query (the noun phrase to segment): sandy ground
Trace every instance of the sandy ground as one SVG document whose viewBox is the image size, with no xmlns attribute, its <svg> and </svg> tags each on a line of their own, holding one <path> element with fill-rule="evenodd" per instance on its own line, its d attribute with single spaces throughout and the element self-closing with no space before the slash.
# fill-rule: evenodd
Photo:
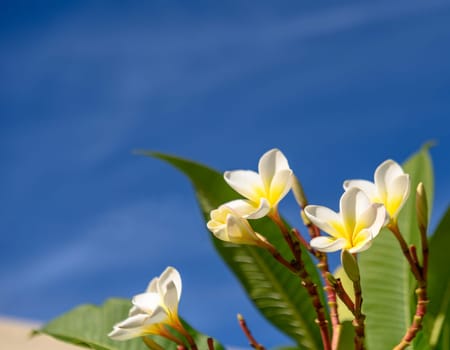
<svg viewBox="0 0 450 350">
<path fill-rule="evenodd" d="M 30 338 L 30 333 L 32 329 L 38 328 L 39 324 L 25 321 L 0 317 L 0 349 L 3 350 L 81 350 L 82 348 L 67 344 L 56 340 L 48 336 L 40 335 Z"/>
</svg>

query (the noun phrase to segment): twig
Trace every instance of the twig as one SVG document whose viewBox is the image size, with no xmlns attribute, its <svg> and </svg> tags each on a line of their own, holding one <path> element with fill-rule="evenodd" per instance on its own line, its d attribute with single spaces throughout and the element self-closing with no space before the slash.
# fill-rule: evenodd
<svg viewBox="0 0 450 350">
<path fill-rule="evenodd" d="M 184 346 L 184 345 L 183 341 L 182 341 L 174 335 L 163 325 L 159 328 L 158 336 L 159 335 L 174 342 L 180 346 Z"/>
<path fill-rule="evenodd" d="M 328 304 L 330 312 L 330 317 L 332 325 L 332 349 L 336 349 L 339 343 L 341 328 L 338 311 L 338 307 L 336 295 L 336 291 L 334 287 L 327 277 L 330 273 L 329 271 L 327 255 L 319 252 L 319 262 L 317 266 L 321 272 L 322 277 L 324 281 L 325 285 L 324 289 L 326 293 L 327 299 Z"/>
<path fill-rule="evenodd" d="M 417 253 L 417 249 L 415 245 L 410 245 L 409 249 L 414 263 L 418 266 L 420 274 L 422 275 L 422 271 L 421 271 L 419 259 Z"/>
<path fill-rule="evenodd" d="M 422 279 L 422 276 L 419 265 L 416 262 L 415 263 L 407 244 L 402 235 L 396 222 L 392 222 L 386 227 L 388 227 L 391 232 L 392 232 L 399 243 L 402 251 L 410 266 L 412 272 L 416 280 L 418 281 Z"/>
<path fill-rule="evenodd" d="M 316 257 L 320 261 L 317 265 L 320 271 L 325 284 L 324 290 L 325 290 L 329 307 L 332 326 L 332 350 L 337 349 L 339 342 L 342 327 L 341 326 L 338 313 L 338 306 L 336 298 L 336 291 L 326 276 L 330 273 L 329 270 L 327 255 L 314 249 L 308 243 L 306 246 L 309 252 Z M 306 227 L 311 238 L 314 238 L 320 236 L 320 229 L 309 220 L 304 210 L 308 203 L 302 187 L 299 181 L 297 180 L 299 191 L 299 198 L 298 202 L 301 208 L 300 213 L 303 222 Z M 297 232 L 299 237 L 303 238 L 298 231 Z"/>
<path fill-rule="evenodd" d="M 354 340 L 355 346 L 355 350 L 364 350 L 365 348 L 364 342 L 365 334 L 365 324 L 364 326 L 365 315 L 362 314 L 362 292 L 361 288 L 360 279 L 353 281 L 353 285 L 355 294 L 355 301 L 354 312 L 355 320 L 354 318 L 353 323 L 355 330 L 355 336 Z"/>
<path fill-rule="evenodd" d="M 355 312 L 355 306 L 353 302 L 348 294 L 345 290 L 340 279 L 336 279 L 335 289 L 337 294 L 341 300 L 352 313 L 353 315 Z"/>
<path fill-rule="evenodd" d="M 427 297 L 426 289 L 424 286 L 416 289 L 416 294 L 418 298 L 416 307 L 416 311 L 412 322 L 404 336 L 398 345 L 395 346 L 393 350 L 402 350 L 409 346 L 419 331 L 421 330 L 423 318 L 426 312 L 428 300 Z"/>
<path fill-rule="evenodd" d="M 247 325 L 245 320 L 241 314 L 238 314 L 237 316 L 239 324 L 244 334 L 248 340 L 251 347 L 257 350 L 265 350 L 265 347 L 256 341 L 256 340 L 251 333 Z"/>
<path fill-rule="evenodd" d="M 285 259 L 284 258 L 276 248 L 276 247 L 269 243 L 265 245 L 266 248 L 271 254 L 274 258 L 276 260 L 281 264 L 284 266 L 293 273 L 296 274 L 297 274 L 297 270 L 295 268 L 290 262 Z"/>
<path fill-rule="evenodd" d="M 316 311 L 317 317 L 316 323 L 318 324 L 320 331 L 324 350 L 331 350 L 331 346 L 329 334 L 328 329 L 328 321 L 326 320 L 325 311 L 319 296 L 316 284 L 313 283 L 310 276 L 306 270 L 302 259 L 301 258 L 294 262 L 294 263 L 302 282 L 302 284 L 306 289 L 311 298 L 314 307 Z M 302 250 L 298 249 L 300 252 Z"/>
<path fill-rule="evenodd" d="M 142 339 L 146 345 L 150 350 L 164 350 L 163 347 L 162 347 L 153 340 L 148 337 L 144 336 Z"/>
<path fill-rule="evenodd" d="M 208 350 L 215 350 L 214 347 L 214 340 L 210 337 L 209 336 L 207 340 Z"/>
<path fill-rule="evenodd" d="M 332 350 L 328 328 L 328 322 L 325 315 L 325 310 L 320 299 L 317 289 L 317 285 L 313 283 L 309 274 L 306 270 L 302 258 L 302 252 L 300 246 L 303 242 L 297 238 L 302 236 L 296 230 L 290 231 L 281 218 L 276 208 L 269 217 L 277 224 L 293 255 L 294 259 L 290 265 L 292 266 L 291 271 L 296 273 L 300 277 L 301 283 L 304 286 L 311 298 L 312 303 L 315 309 L 317 317 L 316 322 L 319 326 L 324 350 Z M 303 239 L 304 244 L 308 245 Z"/>
<path fill-rule="evenodd" d="M 198 350 L 198 348 L 195 342 L 195 341 L 189 332 L 187 331 L 182 323 L 178 318 L 175 322 L 177 323 L 176 326 L 176 330 L 177 330 L 184 336 L 188 343 L 191 350 Z M 181 344 L 179 345 L 183 345 L 185 344 Z"/>
<path fill-rule="evenodd" d="M 279 215 L 278 211 L 275 207 L 272 212 L 269 216 L 269 217 L 279 228 L 293 255 L 295 259 L 298 259 L 298 251 L 295 247 L 295 244 L 290 231 L 288 227 L 285 224 Z"/>
<path fill-rule="evenodd" d="M 427 294 L 427 281 L 428 259 L 428 243 L 426 231 L 426 225 L 425 225 L 419 221 L 419 227 L 422 251 L 423 266 L 420 266 L 416 248 L 415 246 L 411 246 L 409 251 L 411 259 L 406 258 L 417 281 L 418 287 L 416 290 L 417 299 L 416 310 L 412 322 L 399 344 L 395 346 L 394 350 L 402 350 L 409 346 L 418 333 L 422 328 L 422 322 L 426 312 L 427 312 L 427 305 L 429 301 Z M 389 228 L 397 238 L 398 235 L 401 239 L 399 241 L 403 251 L 402 241 L 404 242 L 403 236 L 401 234 L 397 224 L 395 222 L 389 226 Z"/>
<path fill-rule="evenodd" d="M 336 297 L 336 292 L 330 282 L 327 278 L 327 274 L 330 274 L 329 269 L 327 255 L 312 248 L 304 239 L 298 230 L 294 228 L 292 230 L 305 248 L 320 261 L 317 266 L 321 272 L 325 285 L 324 289 L 326 293 L 330 313 L 330 317 L 332 325 L 332 349 L 337 349 L 341 331 L 341 327 L 338 312 L 338 307 Z M 301 215 L 311 237 L 313 238 L 319 236 L 320 232 L 319 228 L 312 223 L 306 216 L 302 206 L 301 211 Z"/>
<path fill-rule="evenodd" d="M 310 244 L 309 245 L 300 233 L 298 229 L 292 227 L 291 232 L 304 248 L 314 256 L 319 259 L 321 258 L 323 254 L 320 252 L 312 248 Z"/>
</svg>

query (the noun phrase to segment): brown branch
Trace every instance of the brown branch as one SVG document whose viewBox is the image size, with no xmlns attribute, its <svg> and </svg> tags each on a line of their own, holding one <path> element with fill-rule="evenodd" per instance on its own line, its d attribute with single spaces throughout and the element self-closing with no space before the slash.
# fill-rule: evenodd
<svg viewBox="0 0 450 350">
<path fill-rule="evenodd" d="M 330 312 L 330 317 L 332 325 L 332 349 L 337 349 L 341 332 L 341 328 L 338 311 L 338 307 L 336 295 L 336 290 L 327 277 L 330 273 L 329 271 L 328 260 L 326 254 L 318 252 L 319 254 L 319 262 L 317 266 L 321 272 L 322 277 L 324 281 L 325 285 L 324 289 L 326 293 L 327 299 L 328 304 Z"/>
<path fill-rule="evenodd" d="M 276 260 L 281 264 L 284 266 L 293 273 L 295 274 L 298 272 L 297 271 L 293 265 L 283 257 L 279 251 L 272 245 L 269 243 L 265 245 L 266 249 L 268 250 L 275 260 Z"/>
<path fill-rule="evenodd" d="M 207 340 L 208 350 L 215 350 L 214 345 L 214 340 L 210 337 L 208 337 Z"/>
<path fill-rule="evenodd" d="M 300 242 L 300 243 L 305 249 L 306 250 L 318 259 L 320 259 L 321 258 L 323 254 L 320 252 L 312 248 L 310 244 L 305 240 L 297 228 L 292 228 L 291 230 L 291 234 L 294 235 L 295 239 Z"/>
<path fill-rule="evenodd" d="M 418 300 L 417 299 L 416 311 L 412 322 L 404 336 L 398 345 L 395 346 L 393 350 L 400 350 L 404 349 L 410 345 L 412 341 L 415 337 L 422 327 L 422 322 L 427 309 L 427 304 L 429 301 L 427 297 L 426 289 L 424 286 L 416 289 L 416 293 Z"/>
<path fill-rule="evenodd" d="M 388 227 L 391 232 L 392 232 L 399 243 L 402 251 L 410 266 L 412 272 L 416 280 L 419 281 L 422 279 L 422 273 L 421 273 L 419 265 L 415 263 L 407 244 L 402 235 L 396 222 L 392 222 L 386 227 Z"/>
<path fill-rule="evenodd" d="M 352 313 L 353 315 L 355 312 L 355 306 L 353 302 L 348 294 L 345 290 L 340 279 L 336 279 L 335 289 L 338 296 L 341 300 Z"/>
<path fill-rule="evenodd" d="M 177 319 L 173 321 L 176 323 L 173 325 L 176 330 L 178 331 L 184 336 L 188 343 L 191 350 L 198 350 L 198 348 L 195 342 L 195 341 L 191 335 L 185 328 L 181 321 L 180 321 L 177 316 Z M 182 343 L 178 345 L 183 345 Z"/>
<path fill-rule="evenodd" d="M 296 249 L 294 239 L 293 241 L 292 236 L 289 229 L 283 221 L 279 215 L 277 208 L 274 208 L 269 216 L 270 219 L 279 227 L 280 231 L 282 234 L 291 251 L 291 252 L 296 260 L 298 259 L 298 249 Z"/>
<path fill-rule="evenodd" d="M 299 277 L 301 278 L 302 284 L 306 289 L 311 298 L 312 303 L 316 311 L 317 316 L 316 323 L 318 324 L 320 331 L 324 350 L 331 350 L 331 346 L 329 334 L 328 329 L 328 322 L 325 315 L 325 309 L 323 306 L 319 296 L 316 284 L 313 283 L 310 276 L 306 270 L 302 259 L 300 259 L 296 261 L 295 260 L 294 265 L 298 272 Z"/>
<path fill-rule="evenodd" d="M 160 345 L 153 340 L 148 337 L 145 336 L 141 338 L 143 341 L 150 350 L 164 350 Z"/>
<path fill-rule="evenodd" d="M 290 231 L 281 218 L 278 212 L 275 208 L 269 217 L 271 218 L 274 223 L 278 226 L 292 253 L 294 258 L 290 265 L 289 270 L 299 276 L 302 284 L 305 288 L 310 296 L 317 315 L 316 323 L 318 324 L 322 339 L 324 350 L 331 350 L 330 338 L 328 328 L 328 322 L 325 315 L 325 310 L 320 299 L 317 289 L 317 285 L 313 283 L 309 274 L 306 270 L 302 258 L 302 252 L 300 246 L 303 242 L 297 239 L 299 235 L 297 230 Z M 274 257 L 285 266 L 284 259 L 280 259 L 271 252 Z M 309 245 L 305 242 L 306 246 Z"/>
<path fill-rule="evenodd" d="M 313 249 L 309 244 L 307 244 L 308 250 L 311 254 L 315 256 L 319 261 L 317 265 L 320 271 L 325 284 L 324 291 L 325 289 L 328 304 L 330 312 L 330 317 L 332 325 L 332 334 L 331 345 L 333 350 L 337 349 L 339 342 L 341 331 L 341 326 L 339 318 L 338 310 L 338 306 L 336 298 L 336 292 L 327 277 L 330 272 L 329 271 L 328 259 L 326 254 Z M 307 228 L 309 233 L 312 238 L 319 236 L 320 232 L 319 228 L 307 219 L 302 207 L 302 218 L 304 215 L 306 219 L 303 220 Z M 298 236 L 302 237 L 298 231 L 299 230 L 294 230 L 297 232 Z"/>
<path fill-rule="evenodd" d="M 354 340 L 355 346 L 355 350 L 364 350 L 365 348 L 364 342 L 365 336 L 365 324 L 364 326 L 365 315 L 362 314 L 362 292 L 360 283 L 360 279 L 353 282 L 354 289 L 355 295 L 355 299 L 354 314 L 355 318 L 353 321 L 353 325 L 355 329 L 355 336 Z"/>
<path fill-rule="evenodd" d="M 251 347 L 257 350 L 265 350 L 265 347 L 256 341 L 256 340 L 251 333 L 249 329 L 245 320 L 241 314 L 238 314 L 237 316 L 239 324 L 244 334 L 248 340 Z"/>
<path fill-rule="evenodd" d="M 410 245 L 409 249 L 410 251 L 411 256 L 413 261 L 419 269 L 420 274 L 422 275 L 422 271 L 421 271 L 419 259 L 417 253 L 417 249 L 415 245 Z"/>
<path fill-rule="evenodd" d="M 416 289 L 417 301 L 415 314 L 411 323 L 401 341 L 395 346 L 393 350 L 402 350 L 409 346 L 418 333 L 422 328 L 422 322 L 427 310 L 428 299 L 427 292 L 427 280 L 428 258 L 429 251 L 428 250 L 428 243 L 426 233 L 426 226 L 419 223 L 419 228 L 422 248 L 423 264 L 421 267 L 418 259 L 416 247 L 412 245 L 408 251 L 410 260 L 404 251 L 405 242 L 396 223 L 389 225 L 389 229 L 393 232 L 396 237 L 400 237 L 402 239 L 396 238 L 398 239 L 405 256 L 410 266 L 414 276 L 418 283 L 418 288 Z"/>
</svg>

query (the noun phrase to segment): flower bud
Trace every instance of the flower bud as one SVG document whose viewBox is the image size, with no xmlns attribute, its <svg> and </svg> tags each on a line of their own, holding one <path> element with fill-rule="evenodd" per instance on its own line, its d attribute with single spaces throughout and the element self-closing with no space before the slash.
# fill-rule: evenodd
<svg viewBox="0 0 450 350">
<path fill-rule="evenodd" d="M 358 265 L 356 260 L 352 254 L 346 250 L 342 250 L 341 259 L 343 268 L 350 279 L 354 282 L 356 282 L 360 280 L 360 274 Z"/>
<path fill-rule="evenodd" d="M 308 203 L 303 188 L 303 187 L 298 179 L 294 174 L 293 177 L 292 190 L 297 203 L 298 203 L 301 208 L 307 207 Z"/>
<path fill-rule="evenodd" d="M 417 187 L 416 192 L 416 212 L 418 224 L 419 228 L 421 232 L 426 232 L 428 225 L 428 206 L 426 193 L 425 188 L 422 182 L 420 182 Z"/>
</svg>

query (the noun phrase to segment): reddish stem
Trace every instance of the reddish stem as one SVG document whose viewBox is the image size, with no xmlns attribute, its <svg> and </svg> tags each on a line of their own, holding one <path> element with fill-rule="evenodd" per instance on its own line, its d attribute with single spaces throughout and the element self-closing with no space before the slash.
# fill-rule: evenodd
<svg viewBox="0 0 450 350">
<path fill-rule="evenodd" d="M 256 341 L 248 327 L 246 322 L 242 315 L 238 313 L 237 317 L 239 322 L 239 324 L 244 334 L 248 340 L 251 347 L 258 350 L 265 350 L 265 347 Z"/>
<path fill-rule="evenodd" d="M 207 340 L 208 350 L 214 350 L 214 341 L 210 336 Z"/>
<path fill-rule="evenodd" d="M 324 350 L 331 350 L 331 346 L 327 320 L 325 314 L 325 310 L 320 299 L 317 289 L 317 285 L 313 283 L 309 274 L 306 270 L 301 256 L 302 252 L 300 247 L 301 241 L 297 240 L 298 236 L 302 236 L 299 234 L 295 237 L 295 242 L 292 235 L 299 231 L 295 230 L 291 232 L 280 217 L 278 212 L 275 208 L 269 217 L 270 217 L 279 228 L 289 247 L 294 257 L 294 261 L 289 265 L 291 266 L 290 270 L 295 273 L 300 277 L 302 285 L 304 286 L 311 298 L 312 303 L 316 311 L 317 317 L 316 321 L 319 327 L 322 339 Z M 309 245 L 305 242 L 307 246 Z"/>
<path fill-rule="evenodd" d="M 411 268 L 413 274 L 418 283 L 418 288 L 416 289 L 417 301 L 415 314 L 412 322 L 399 344 L 395 346 L 393 350 L 400 350 L 404 349 L 410 345 L 417 334 L 421 330 L 423 319 L 427 309 L 427 303 L 429 302 L 427 294 L 427 280 L 428 258 L 428 244 L 426 234 L 426 228 L 419 224 L 419 228 L 421 236 L 422 251 L 423 259 L 423 265 L 421 267 L 418 259 L 416 247 L 412 245 L 409 250 L 407 248 L 407 255 L 405 252 L 406 243 L 403 238 L 396 222 L 393 222 L 387 227 L 392 231 L 399 242 L 403 252 Z"/>
</svg>

